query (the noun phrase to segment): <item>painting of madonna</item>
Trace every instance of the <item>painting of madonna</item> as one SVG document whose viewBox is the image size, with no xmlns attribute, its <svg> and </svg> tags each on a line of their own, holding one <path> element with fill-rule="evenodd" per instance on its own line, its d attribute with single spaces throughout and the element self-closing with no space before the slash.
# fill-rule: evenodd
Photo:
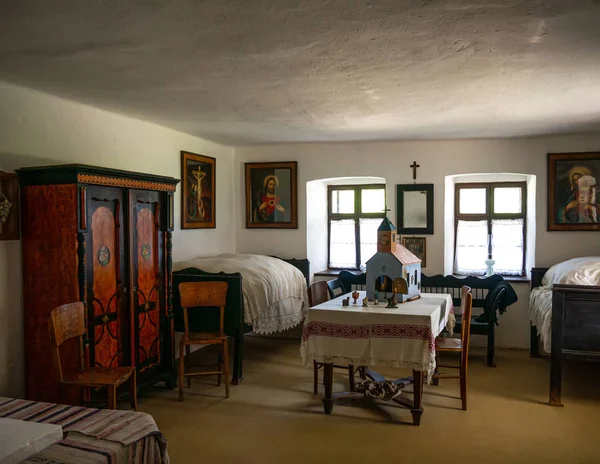
<svg viewBox="0 0 600 464">
<path fill-rule="evenodd" d="M 600 199 L 598 193 L 600 181 L 600 153 L 572 154 L 574 158 L 577 154 L 580 159 L 554 159 L 550 158 L 549 169 L 553 175 L 549 180 L 549 186 L 552 193 L 551 202 L 554 206 L 548 213 L 553 215 L 549 219 L 549 225 L 557 228 L 548 227 L 552 230 L 600 230 Z M 550 154 L 556 156 L 559 154 Z"/>
</svg>

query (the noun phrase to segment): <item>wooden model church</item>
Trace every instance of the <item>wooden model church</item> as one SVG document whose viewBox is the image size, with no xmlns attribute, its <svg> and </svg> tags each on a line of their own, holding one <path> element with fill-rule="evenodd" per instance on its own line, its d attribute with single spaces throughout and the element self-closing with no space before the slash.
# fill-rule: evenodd
<svg viewBox="0 0 600 464">
<path fill-rule="evenodd" d="M 389 298 L 395 293 L 397 303 L 409 301 L 420 297 L 421 277 L 421 260 L 402 245 L 396 243 L 396 228 L 386 216 L 377 230 L 377 252 L 366 262 L 366 289 L 368 300 L 374 300 L 376 291 L 378 299 Z"/>
</svg>

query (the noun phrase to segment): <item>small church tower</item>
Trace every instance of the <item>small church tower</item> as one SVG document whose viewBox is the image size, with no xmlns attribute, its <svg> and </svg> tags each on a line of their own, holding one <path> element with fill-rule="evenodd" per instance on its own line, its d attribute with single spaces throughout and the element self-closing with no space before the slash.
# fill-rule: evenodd
<svg viewBox="0 0 600 464">
<path fill-rule="evenodd" d="M 366 288 L 368 300 L 374 300 L 376 290 L 380 300 L 396 295 L 396 300 L 400 303 L 420 297 L 421 265 L 421 260 L 403 246 L 397 243 L 396 228 L 386 216 L 377 230 L 377 253 L 366 262 Z"/>
</svg>

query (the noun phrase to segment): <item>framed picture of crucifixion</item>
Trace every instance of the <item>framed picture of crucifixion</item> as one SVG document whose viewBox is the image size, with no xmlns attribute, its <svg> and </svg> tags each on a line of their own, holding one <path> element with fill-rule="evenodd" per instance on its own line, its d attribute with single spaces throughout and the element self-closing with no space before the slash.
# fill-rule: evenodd
<svg viewBox="0 0 600 464">
<path fill-rule="evenodd" d="M 216 193 L 215 174 L 216 162 L 215 158 L 205 156 L 183 151 L 181 151 L 182 204 L 181 225 L 181 229 L 212 228 L 216 227 L 215 207 Z"/>
<path fill-rule="evenodd" d="M 298 229 L 297 210 L 297 162 L 270 162 L 268 163 L 245 163 L 246 205 L 246 228 Z"/>
</svg>

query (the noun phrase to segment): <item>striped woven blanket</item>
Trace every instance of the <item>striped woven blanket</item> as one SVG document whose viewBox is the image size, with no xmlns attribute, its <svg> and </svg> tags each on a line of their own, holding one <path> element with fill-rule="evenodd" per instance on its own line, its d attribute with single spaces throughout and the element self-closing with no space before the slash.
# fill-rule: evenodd
<svg viewBox="0 0 600 464">
<path fill-rule="evenodd" d="M 65 436 L 64 440 L 31 457 L 25 462 L 30 463 L 50 462 L 60 464 L 81 463 L 98 464 L 103 463 L 112 464 L 131 463 L 140 464 L 169 463 L 166 440 L 159 430 L 152 416 L 141 412 L 118 410 L 105 410 L 0 397 L 0 417 L 61 425 Z"/>
</svg>

